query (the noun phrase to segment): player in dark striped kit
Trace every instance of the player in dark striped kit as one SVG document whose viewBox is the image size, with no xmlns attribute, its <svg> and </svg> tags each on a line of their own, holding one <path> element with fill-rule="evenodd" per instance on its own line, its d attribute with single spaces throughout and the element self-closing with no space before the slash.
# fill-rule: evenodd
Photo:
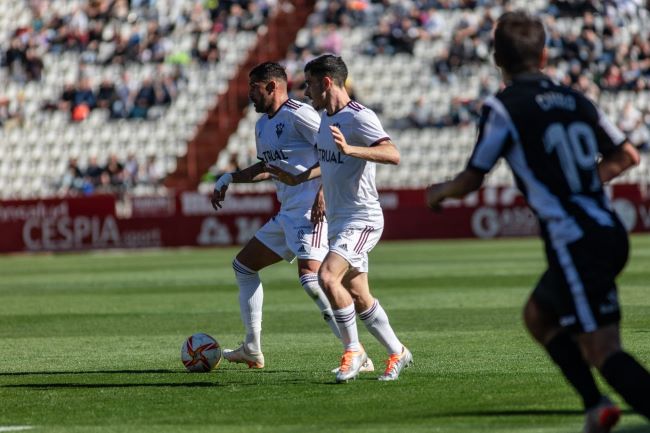
<svg viewBox="0 0 650 433">
<path fill-rule="evenodd" d="M 586 414 L 585 433 L 609 432 L 619 419 L 620 410 L 598 391 L 589 366 L 596 367 L 611 386 L 640 414 L 650 418 L 650 374 L 631 356 L 622 349 L 619 329 L 620 315 L 615 278 L 623 268 L 628 256 L 628 241 L 626 233 L 603 191 L 602 184 L 639 162 L 639 155 L 623 134 L 585 97 L 572 89 L 555 84 L 541 72 L 546 63 L 545 32 L 541 21 L 522 12 L 505 13 L 499 20 L 494 33 L 495 60 L 502 72 L 507 87 L 485 102 L 477 143 L 466 169 L 450 181 L 432 185 L 427 189 L 427 204 L 436 210 L 446 198 L 458 198 L 479 188 L 485 175 L 500 157 L 504 157 L 512 169 L 518 186 L 539 220 L 549 266 L 524 307 L 524 319 L 531 334 L 545 349 L 583 399 Z"/>
</svg>

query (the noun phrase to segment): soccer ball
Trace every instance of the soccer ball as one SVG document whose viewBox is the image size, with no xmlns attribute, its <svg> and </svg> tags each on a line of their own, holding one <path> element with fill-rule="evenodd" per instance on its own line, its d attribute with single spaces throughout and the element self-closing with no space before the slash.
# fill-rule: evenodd
<svg viewBox="0 0 650 433">
<path fill-rule="evenodd" d="M 212 337 L 204 333 L 196 333 L 189 337 L 183 344 L 181 348 L 181 360 L 189 372 L 208 372 L 218 366 L 222 358 L 222 351 L 218 342 Z"/>
</svg>

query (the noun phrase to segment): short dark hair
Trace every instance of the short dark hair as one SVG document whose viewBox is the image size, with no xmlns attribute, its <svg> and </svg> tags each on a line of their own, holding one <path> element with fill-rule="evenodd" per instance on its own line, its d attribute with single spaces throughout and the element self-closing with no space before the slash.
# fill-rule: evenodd
<svg viewBox="0 0 650 433">
<path fill-rule="evenodd" d="M 287 83 L 288 78 L 284 67 L 277 63 L 273 62 L 265 62 L 256 66 L 250 71 L 249 75 L 249 79 L 254 81 L 265 82 L 275 79 L 281 80 Z"/>
<path fill-rule="evenodd" d="M 309 72 L 312 75 L 321 78 L 327 76 L 333 79 L 333 80 L 337 85 L 342 87 L 347 79 L 348 75 L 348 69 L 342 58 L 330 54 L 326 54 L 314 59 L 307 63 L 304 69 L 305 73 Z"/>
<path fill-rule="evenodd" d="M 494 33 L 494 57 L 496 64 L 510 74 L 515 74 L 538 68 L 540 59 L 546 42 L 546 34 L 544 26 L 540 19 L 522 11 L 506 12 L 498 19 Z"/>
</svg>

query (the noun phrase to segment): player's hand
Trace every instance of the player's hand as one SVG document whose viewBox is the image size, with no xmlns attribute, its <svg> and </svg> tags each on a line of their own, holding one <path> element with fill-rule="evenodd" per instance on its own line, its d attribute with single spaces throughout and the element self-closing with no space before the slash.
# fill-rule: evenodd
<svg viewBox="0 0 650 433">
<path fill-rule="evenodd" d="M 348 155 L 350 146 L 347 142 L 343 134 L 338 127 L 332 125 L 329 127 L 331 132 L 335 143 L 338 148 L 344 155 Z"/>
<path fill-rule="evenodd" d="M 271 174 L 273 178 L 287 185 L 292 186 L 299 185 L 301 182 L 300 178 L 277 167 L 267 164 L 266 167 L 266 171 Z"/>
<path fill-rule="evenodd" d="M 226 193 L 228 186 L 232 181 L 233 177 L 231 173 L 223 173 L 217 180 L 215 184 L 211 200 L 212 207 L 217 211 L 222 207 L 221 202 L 225 200 Z"/>
<path fill-rule="evenodd" d="M 433 184 L 426 188 L 425 193 L 425 200 L 427 207 L 435 211 L 439 211 L 443 209 L 441 205 L 445 198 L 444 191 L 445 183 L 439 183 L 437 184 Z"/>
<path fill-rule="evenodd" d="M 223 186 L 220 190 L 214 189 L 212 194 L 211 201 L 212 207 L 213 207 L 215 211 L 217 211 L 222 207 L 222 203 L 225 199 L 226 195 L 226 192 L 228 188 L 227 186 Z"/>
<path fill-rule="evenodd" d="M 323 193 L 321 188 L 316 195 L 315 200 L 312 207 L 311 214 L 311 221 L 314 225 L 323 221 L 325 217 L 325 202 Z"/>
</svg>

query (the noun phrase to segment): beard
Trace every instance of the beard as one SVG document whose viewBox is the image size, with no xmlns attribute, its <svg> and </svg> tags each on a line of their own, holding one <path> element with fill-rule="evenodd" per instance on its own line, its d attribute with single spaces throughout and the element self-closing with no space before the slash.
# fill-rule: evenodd
<svg viewBox="0 0 650 433">
<path fill-rule="evenodd" d="M 253 101 L 254 107 L 256 112 L 259 113 L 265 113 L 266 111 L 265 107 L 264 107 L 262 102 L 257 102 Z"/>
</svg>

